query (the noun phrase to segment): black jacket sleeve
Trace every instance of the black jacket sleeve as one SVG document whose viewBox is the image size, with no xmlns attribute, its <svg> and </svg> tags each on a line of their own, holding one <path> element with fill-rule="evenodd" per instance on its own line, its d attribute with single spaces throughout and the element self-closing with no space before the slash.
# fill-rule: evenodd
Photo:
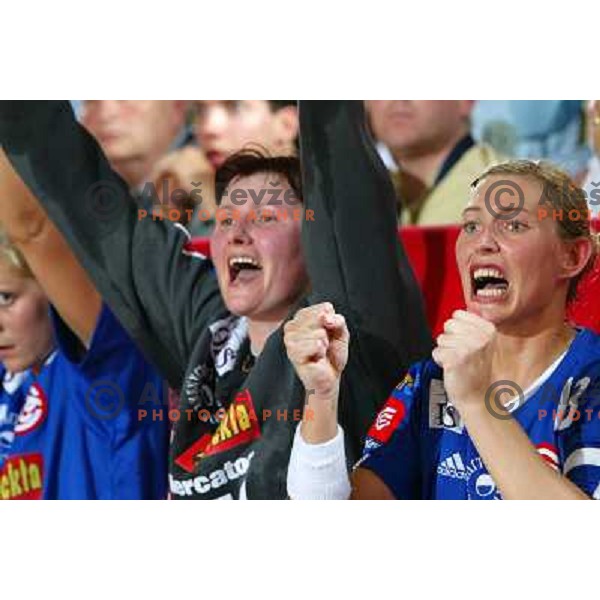
<svg viewBox="0 0 600 600">
<path fill-rule="evenodd" d="M 211 318 L 223 308 L 212 263 L 184 250 L 189 237 L 185 229 L 171 223 L 138 218 L 138 211 L 125 183 L 111 168 L 95 140 L 76 122 L 69 103 L 64 101 L 0 101 L 0 144 L 14 167 L 39 200 L 63 234 L 103 297 L 129 333 L 174 388 L 180 386 L 193 342 Z"/>
<path fill-rule="evenodd" d="M 303 229 L 303 245 L 313 289 L 311 303 L 329 301 L 347 318 L 353 337 L 351 352 L 381 390 L 389 392 L 412 363 L 428 354 L 431 349 L 431 339 L 419 288 L 405 253 L 397 238 L 396 219 L 396 196 L 389 176 L 373 145 L 367 126 L 362 102 L 309 101 L 300 103 L 301 137 L 304 195 L 314 213 L 314 221 L 305 221 Z"/>
</svg>

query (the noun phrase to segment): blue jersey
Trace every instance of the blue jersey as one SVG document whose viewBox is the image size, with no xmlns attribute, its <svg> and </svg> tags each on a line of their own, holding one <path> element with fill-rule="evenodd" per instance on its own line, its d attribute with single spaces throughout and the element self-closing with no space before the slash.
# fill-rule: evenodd
<svg viewBox="0 0 600 600">
<path fill-rule="evenodd" d="M 501 499 L 501 494 L 478 453 L 455 408 L 448 401 L 443 384 L 443 372 L 431 359 L 414 365 L 380 412 L 367 437 L 363 457 L 357 466 L 376 472 L 398 499 Z M 546 380 L 525 393 L 520 403 L 506 407 L 521 426 L 547 465 L 560 472 L 591 497 L 600 498 L 600 336 L 586 329 L 580 329 L 565 355 Z M 494 403 L 488 403 L 488 409 L 494 411 Z M 507 416 L 502 413 L 497 413 L 500 419 Z"/>
<path fill-rule="evenodd" d="M 39 372 L 8 373 L 0 364 L 0 499 L 126 499 L 165 498 L 167 493 L 168 427 L 165 411 L 155 406 L 154 419 L 139 419 L 139 407 L 149 398 L 162 398 L 163 384 L 154 368 L 149 365 L 109 310 L 104 306 L 89 349 L 84 351 L 74 336 L 59 319 L 55 318 L 58 347 L 49 357 Z"/>
</svg>

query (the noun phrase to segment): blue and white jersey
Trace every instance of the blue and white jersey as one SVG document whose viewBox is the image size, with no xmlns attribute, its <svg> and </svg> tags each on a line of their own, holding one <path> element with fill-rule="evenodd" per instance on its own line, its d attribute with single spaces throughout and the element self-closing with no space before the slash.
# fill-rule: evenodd
<svg viewBox="0 0 600 600">
<path fill-rule="evenodd" d="M 58 347 L 48 358 L 39 372 L 8 373 L 0 363 L 0 499 L 126 499 L 165 498 L 167 493 L 168 446 L 168 424 L 166 406 L 153 405 L 155 419 L 139 418 L 140 408 L 148 398 L 162 397 L 163 384 L 155 369 L 147 363 L 110 311 L 104 306 L 89 349 L 83 351 L 75 337 L 59 319 L 55 318 Z"/>
<path fill-rule="evenodd" d="M 467 432 L 458 412 L 448 400 L 443 384 L 443 371 L 431 359 L 414 365 L 404 380 L 393 392 L 368 433 L 363 456 L 358 466 L 375 472 L 399 499 L 501 499 L 501 495 Z M 600 499 L 600 336 L 586 329 L 580 329 L 567 352 L 550 373 L 525 393 L 521 400 L 507 407 L 514 419 L 519 423 L 547 465 L 563 474 L 589 496 Z M 494 402 L 487 403 L 489 411 L 494 411 Z M 497 412 L 498 418 L 506 418 L 505 414 Z"/>
</svg>

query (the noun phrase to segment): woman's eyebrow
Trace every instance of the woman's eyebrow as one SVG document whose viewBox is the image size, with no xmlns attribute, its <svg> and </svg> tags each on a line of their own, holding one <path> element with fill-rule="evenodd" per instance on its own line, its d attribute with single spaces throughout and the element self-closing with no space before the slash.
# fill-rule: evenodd
<svg viewBox="0 0 600 600">
<path fill-rule="evenodd" d="M 524 207 L 520 207 L 516 212 L 514 207 L 498 207 L 495 212 L 502 213 L 515 213 L 515 217 L 522 213 L 530 214 L 530 210 Z M 463 216 L 470 211 L 481 212 L 482 208 L 477 206 L 471 206 L 473 207 L 468 207 L 463 210 L 462 214 Z"/>
<path fill-rule="evenodd" d="M 530 212 L 527 208 L 523 207 L 517 208 L 516 211 L 514 207 L 499 207 L 498 210 L 499 213 L 504 213 L 511 214 L 515 217 L 518 217 L 520 214 L 525 213 L 529 214 Z"/>
<path fill-rule="evenodd" d="M 472 211 L 481 211 L 481 207 L 475 206 L 471 206 L 466 208 L 465 208 L 462 213 L 463 217 L 467 212 Z"/>
</svg>

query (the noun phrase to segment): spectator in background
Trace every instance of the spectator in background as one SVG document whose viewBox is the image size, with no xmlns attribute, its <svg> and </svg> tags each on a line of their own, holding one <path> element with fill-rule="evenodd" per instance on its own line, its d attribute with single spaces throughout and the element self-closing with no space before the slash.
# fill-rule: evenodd
<svg viewBox="0 0 600 600">
<path fill-rule="evenodd" d="M 212 184 L 205 158 L 201 151 L 193 144 L 193 136 L 186 124 L 186 113 L 188 105 L 187 101 L 161 101 L 157 100 L 125 101 L 106 100 L 102 101 L 83 101 L 78 108 L 78 117 L 82 123 L 97 139 L 115 171 L 125 179 L 139 204 L 152 210 L 155 215 L 163 214 L 168 218 L 189 226 L 189 216 L 196 205 L 192 194 L 193 182 L 200 182 L 198 188 L 201 193 L 209 189 Z M 179 218 L 175 220 L 168 211 L 173 208 L 178 209 Z M 211 215 L 213 211 L 210 199 L 207 203 Z"/>
<path fill-rule="evenodd" d="M 193 102 L 194 122 L 194 132 L 201 151 L 194 148 L 187 148 L 164 159 L 159 165 L 156 181 L 166 176 L 172 179 L 175 187 L 183 188 L 191 194 L 190 182 L 199 183 L 202 201 L 187 226 L 194 237 L 210 236 L 214 227 L 214 218 L 207 219 L 205 215 L 214 215 L 215 205 L 214 175 L 217 168 L 223 164 L 227 157 L 249 145 L 259 146 L 269 154 L 276 156 L 295 155 L 299 126 L 296 101 L 288 100 L 221 100 L 211 101 L 200 100 Z"/>
<path fill-rule="evenodd" d="M 218 168 L 228 156 L 250 144 L 260 145 L 270 154 L 279 156 L 295 154 L 295 145 L 299 127 L 296 101 L 286 100 L 242 100 L 220 101 L 197 101 L 193 103 L 195 115 L 194 129 L 197 140 L 214 169 Z"/>
<path fill-rule="evenodd" d="M 80 119 L 82 123 L 98 141 L 113 168 L 128 184 L 132 191 L 141 190 L 152 175 L 159 160 L 172 150 L 179 148 L 192 140 L 185 127 L 186 101 L 136 100 L 108 100 L 94 101 L 88 100 L 83 102 Z"/>
<path fill-rule="evenodd" d="M 470 134 L 470 117 L 474 101 L 442 101 L 378 100 L 366 102 L 372 129 L 375 136 L 389 151 L 397 169 L 393 176 L 400 203 L 399 208 L 399 222 L 404 225 L 428 225 L 457 223 L 460 219 L 465 198 L 464 193 L 473 179 L 484 169 L 503 158 L 490 147 L 476 144 Z"/>
<path fill-rule="evenodd" d="M 127 182 L 144 204 L 154 203 L 154 214 L 161 214 L 173 221 L 172 214 L 179 215 L 178 222 L 187 226 L 194 237 L 210 236 L 214 226 L 215 201 L 214 180 L 215 171 L 228 156 L 250 144 L 260 146 L 273 155 L 293 155 L 299 128 L 296 101 L 288 100 L 261 100 L 209 101 L 199 100 L 194 102 L 194 132 L 200 147 L 189 144 L 190 138 L 185 129 L 185 101 L 85 101 L 82 106 L 80 120 L 100 143 L 112 166 Z M 143 189 L 147 182 L 153 183 L 157 195 L 148 195 Z M 174 190 L 183 190 L 185 194 L 177 195 Z M 168 213 L 171 208 L 178 209 L 178 213 Z M 190 220 L 191 210 L 196 210 Z"/>
<path fill-rule="evenodd" d="M 473 113 L 473 135 L 476 140 L 489 144 L 499 152 L 511 157 L 535 160 L 542 159 L 554 163 L 575 178 L 581 177 L 589 157 L 589 152 L 585 144 L 583 132 L 583 104 L 581 100 L 496 100 L 494 101 L 477 101 Z"/>
<path fill-rule="evenodd" d="M 582 186 L 586 194 L 591 212 L 597 218 L 600 213 L 600 101 L 596 100 L 589 100 L 587 107 L 587 122 L 588 142 L 593 154 L 589 161 Z"/>
</svg>

